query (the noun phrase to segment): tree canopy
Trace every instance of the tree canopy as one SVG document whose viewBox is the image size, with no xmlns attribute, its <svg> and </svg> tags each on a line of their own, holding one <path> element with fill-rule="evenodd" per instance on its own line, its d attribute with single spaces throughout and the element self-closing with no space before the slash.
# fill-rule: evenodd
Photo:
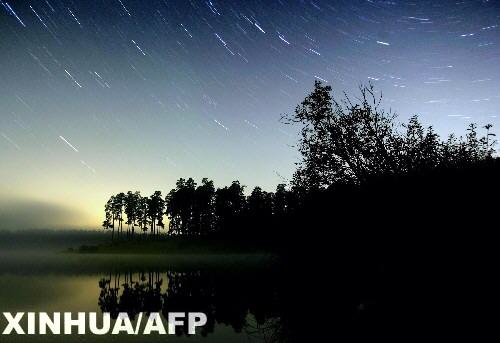
<svg viewBox="0 0 500 343">
<path fill-rule="evenodd" d="M 262 225 L 274 217 L 282 217 L 287 214 L 292 202 L 293 196 L 283 183 L 277 186 L 276 193 L 263 191 L 259 186 L 255 187 L 249 196 L 245 196 L 244 191 L 245 186 L 241 185 L 239 181 L 233 181 L 231 185 L 215 189 L 213 181 L 204 177 L 199 185 L 191 178 L 186 179 L 180 178 L 176 183 L 176 187 L 169 192 L 164 199 L 160 191 L 155 191 L 150 197 L 142 196 L 140 192 L 119 193 L 110 197 L 105 206 L 105 219 L 103 223 L 103 228 L 112 230 L 113 240 L 116 232 L 119 238 L 123 238 L 123 223 L 126 223 L 125 234 L 126 238 L 134 237 L 136 226 L 145 235 L 149 230 L 150 236 L 158 236 L 165 227 L 163 218 L 167 217 L 169 221 L 167 233 L 172 236 L 204 236 L 212 234 L 223 234 L 224 236 L 241 235 L 241 232 L 232 230 L 236 227 L 241 227 L 244 220 L 249 225 Z"/>
<path fill-rule="evenodd" d="M 354 99 L 345 94 L 341 100 L 336 100 L 332 95 L 332 87 L 316 81 L 313 90 L 296 109 L 294 113 L 282 116 L 282 120 L 288 124 L 297 123 L 301 125 L 299 148 L 302 158 L 292 180 L 292 185 L 297 188 L 324 188 L 337 183 L 360 183 L 374 175 L 392 175 L 435 168 L 441 166 L 459 165 L 470 162 L 474 162 L 491 157 L 494 151 L 494 134 L 490 133 L 491 125 L 485 125 L 486 136 L 478 137 L 476 124 L 469 124 L 465 138 L 452 135 L 444 141 L 436 134 L 432 126 L 425 128 L 419 121 L 417 116 L 412 116 L 407 123 L 401 124 L 397 122 L 395 113 L 385 111 L 381 106 L 383 95 L 376 92 L 373 85 L 359 86 L 360 96 Z"/>
</svg>

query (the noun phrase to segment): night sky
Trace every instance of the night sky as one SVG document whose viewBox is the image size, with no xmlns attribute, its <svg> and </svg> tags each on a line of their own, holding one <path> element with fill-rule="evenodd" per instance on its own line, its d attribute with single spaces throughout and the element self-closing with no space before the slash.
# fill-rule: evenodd
<svg viewBox="0 0 500 343">
<path fill-rule="evenodd" d="M 291 177 L 298 157 L 295 146 L 298 129 L 279 123 L 280 114 L 291 111 L 312 88 L 315 79 L 331 84 L 337 94 L 346 91 L 352 94 L 359 84 L 371 81 L 384 93 L 385 107 L 395 109 L 402 121 L 417 113 L 425 124 L 432 124 L 442 136 L 455 132 L 462 135 L 469 122 L 499 124 L 500 86 L 500 1 L 134 1 L 130 0 L 84 1 L 0 1 L 0 227 L 98 227 L 102 219 L 103 204 L 112 193 L 139 189 L 146 195 L 156 189 L 168 192 L 179 177 L 212 178 L 219 187 L 237 179 L 249 188 L 260 185 L 268 191 Z"/>
</svg>

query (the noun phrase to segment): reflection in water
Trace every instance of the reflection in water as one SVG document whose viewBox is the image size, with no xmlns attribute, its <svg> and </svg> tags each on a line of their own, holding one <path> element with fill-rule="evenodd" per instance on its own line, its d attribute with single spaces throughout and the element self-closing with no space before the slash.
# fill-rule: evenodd
<svg viewBox="0 0 500 343">
<path fill-rule="evenodd" d="M 158 312 L 164 315 L 168 312 L 206 312 L 208 322 L 205 326 L 198 328 L 197 335 L 186 337 L 187 328 L 177 328 L 178 337 L 169 336 L 170 340 L 178 342 L 280 342 L 320 342 L 326 337 L 334 338 L 345 336 L 358 340 L 369 338 L 378 332 L 384 334 L 393 328 L 395 322 L 405 325 L 408 319 L 413 319 L 410 306 L 403 308 L 399 305 L 403 296 L 411 301 L 407 294 L 398 291 L 402 281 L 388 279 L 384 269 L 363 261 L 358 263 L 352 259 L 335 264 L 309 263 L 309 259 L 266 263 L 259 259 L 257 263 L 246 263 L 225 257 L 217 257 L 225 260 L 227 264 L 219 263 L 203 264 L 199 261 L 158 266 L 142 257 L 133 256 L 141 267 L 127 261 L 127 265 L 111 269 L 104 257 L 95 257 L 92 266 L 87 259 L 84 263 L 64 265 L 69 259 L 52 259 L 65 266 L 57 270 L 59 264 L 53 263 L 53 268 L 43 272 L 33 273 L 31 269 L 24 271 L 15 264 L 5 267 L 5 260 L 0 265 L 0 308 L 5 312 L 100 312 L 109 312 L 114 319 L 121 312 L 126 312 L 134 319 L 141 312 Z M 82 341 L 95 342 L 133 342 L 144 341 L 144 336 L 122 335 L 110 335 L 100 336 L 90 335 L 82 337 Z M 38 341 L 40 336 L 2 337 L 2 341 L 23 342 Z M 166 340 L 164 336 L 150 335 L 147 342 Z M 1 273 L 1 267 L 18 271 L 15 273 Z M 43 341 L 58 341 L 58 337 L 54 336 Z M 84 265 L 90 272 L 83 272 L 80 265 Z M 68 273 L 69 265 L 74 272 Z"/>
<path fill-rule="evenodd" d="M 134 319 L 139 312 L 158 312 L 162 309 L 161 292 L 161 288 L 162 280 L 159 273 L 148 273 L 148 279 L 144 273 L 137 275 L 131 273 L 119 274 L 112 277 L 104 278 L 99 281 L 100 293 L 98 305 L 103 312 L 109 312 L 112 318 L 115 320 L 120 312 L 127 312 L 130 318 Z"/>
<path fill-rule="evenodd" d="M 147 313 L 160 312 L 165 318 L 168 312 L 204 312 L 208 318 L 206 325 L 200 328 L 199 334 L 203 336 L 213 333 L 216 324 L 223 324 L 230 325 L 234 330 L 267 342 L 276 342 L 284 340 L 282 323 L 279 307 L 279 293 L 277 280 L 270 275 L 262 275 L 258 278 L 253 277 L 247 273 L 230 273 L 219 271 L 170 271 L 164 272 L 120 273 L 113 274 L 101 279 L 99 283 L 100 293 L 98 303 L 101 310 L 110 313 L 115 320 L 120 312 L 127 312 L 132 320 L 141 312 Z M 176 332 L 178 336 L 187 335 L 187 326 L 179 327 Z"/>
</svg>

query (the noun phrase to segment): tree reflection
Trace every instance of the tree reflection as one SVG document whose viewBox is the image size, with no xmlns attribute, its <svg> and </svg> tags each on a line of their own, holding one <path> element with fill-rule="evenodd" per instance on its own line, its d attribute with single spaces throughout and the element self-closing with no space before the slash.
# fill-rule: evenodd
<svg viewBox="0 0 500 343">
<path fill-rule="evenodd" d="M 276 336 L 280 331 L 280 313 L 278 309 L 279 295 L 276 278 L 269 275 L 256 277 L 251 273 L 237 273 L 224 271 L 210 272 L 196 270 L 192 271 L 143 272 L 139 273 L 115 273 L 99 280 L 100 294 L 98 302 L 101 311 L 110 313 L 112 319 L 116 319 L 120 312 L 126 312 L 132 320 L 141 312 L 148 314 L 152 312 L 161 312 L 166 319 L 168 312 L 204 312 L 207 316 L 207 322 L 198 333 L 204 337 L 213 332 L 216 324 L 223 324 L 231 326 L 235 332 L 242 333 L 268 341 L 281 341 Z M 187 326 L 177 328 L 176 335 L 187 335 Z"/>
</svg>

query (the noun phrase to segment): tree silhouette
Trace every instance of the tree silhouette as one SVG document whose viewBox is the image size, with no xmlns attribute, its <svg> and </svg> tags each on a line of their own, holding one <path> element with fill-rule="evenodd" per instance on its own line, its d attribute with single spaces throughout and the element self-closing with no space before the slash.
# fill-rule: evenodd
<svg viewBox="0 0 500 343">
<path fill-rule="evenodd" d="M 241 185 L 239 181 L 233 181 L 230 187 L 218 188 L 216 192 L 215 209 L 217 220 L 217 227 L 220 232 L 228 233 L 228 232 L 232 226 L 237 224 L 237 220 L 244 212 L 246 208 L 246 200 L 244 194 L 244 186 Z"/>
<path fill-rule="evenodd" d="M 125 203 L 125 194 L 122 192 L 114 196 L 114 200 L 112 204 L 112 209 L 115 220 L 118 221 L 118 227 L 117 229 L 118 233 L 118 237 L 121 237 L 123 229 L 123 222 L 124 220 L 123 215 L 123 211 Z"/>
<path fill-rule="evenodd" d="M 180 235 L 188 233 L 193 225 L 193 212 L 194 208 L 196 184 L 191 177 L 187 181 L 181 177 L 176 183 L 176 188 L 171 190 L 166 197 L 165 201 L 167 208 L 166 213 L 168 216 L 170 221 L 169 228 L 169 232 L 174 235 Z"/>
<path fill-rule="evenodd" d="M 159 235 L 159 229 L 164 227 L 163 218 L 165 205 L 165 201 L 162 197 L 161 191 L 155 191 L 149 198 L 147 202 L 148 207 L 147 212 L 148 216 L 150 220 L 151 230 L 151 235 Z"/>
<path fill-rule="evenodd" d="M 150 221 L 148 216 L 149 212 L 148 205 L 148 199 L 142 196 L 138 198 L 137 209 L 137 218 L 139 227 L 144 234 L 146 234 L 148 230 L 148 226 L 150 225 Z"/>
<path fill-rule="evenodd" d="M 127 235 L 131 234 L 133 236 L 135 232 L 135 227 L 137 223 L 139 212 L 139 204 L 141 197 L 140 192 L 134 192 L 128 191 L 125 197 L 125 213 L 127 217 L 127 222 L 126 220 L 127 228 Z"/>
<path fill-rule="evenodd" d="M 105 220 L 104 220 L 102 225 L 105 230 L 108 229 L 112 229 L 112 240 L 114 240 L 114 238 L 115 218 L 113 210 L 114 196 L 111 196 L 105 205 Z"/>
<path fill-rule="evenodd" d="M 247 214 L 249 218 L 249 220 L 253 227 L 254 234 L 262 230 L 258 229 L 262 229 L 272 220 L 273 212 L 273 206 L 274 194 L 263 191 L 259 186 L 254 188 L 247 201 L 248 206 L 248 210 Z"/>
<path fill-rule="evenodd" d="M 273 210 L 274 214 L 280 217 L 284 215 L 287 211 L 288 207 L 287 200 L 287 194 L 286 185 L 284 184 L 278 184 L 274 195 Z"/>
<path fill-rule="evenodd" d="M 216 222 L 215 211 L 215 197 L 216 193 L 213 181 L 203 178 L 201 184 L 196 188 L 194 210 L 196 219 L 195 224 L 195 234 L 204 235 L 212 233 L 215 229 Z"/>
<path fill-rule="evenodd" d="M 497 142 L 496 141 L 493 137 L 497 136 L 496 135 L 490 131 L 493 126 L 492 124 L 487 124 L 482 128 L 486 129 L 486 133 L 485 137 L 482 138 L 482 142 L 486 151 L 487 156 L 490 157 L 495 153 L 494 145 L 495 146 Z"/>
<path fill-rule="evenodd" d="M 295 109 L 294 114 L 282 116 L 282 120 L 288 124 L 298 123 L 302 125 L 299 148 L 302 158 L 293 177 L 292 184 L 296 189 L 318 189 L 341 183 L 352 183 L 359 184 L 374 176 L 381 175 L 395 175 L 431 169 L 444 165 L 452 165 L 477 162 L 492 155 L 489 130 L 491 125 L 487 126 L 487 137 L 478 138 L 475 124 L 470 125 L 465 139 L 450 136 L 448 140 L 443 142 L 430 126 L 425 130 L 416 116 L 411 117 L 408 124 L 400 125 L 396 120 L 396 115 L 381 108 L 382 95 L 377 93 L 372 84 L 360 87 L 360 97 L 356 99 L 357 103 L 345 94 L 343 100 L 336 100 L 331 96 L 332 88 L 316 80 L 312 93 Z"/>
<path fill-rule="evenodd" d="M 464 137 L 457 137 L 453 134 L 443 141 L 431 126 L 425 128 L 415 115 L 402 125 L 396 121 L 396 115 L 381 108 L 382 96 L 371 84 L 359 88 L 360 96 L 354 99 L 345 94 L 341 100 L 333 99 L 331 87 L 316 81 L 312 92 L 296 108 L 294 114 L 282 116 L 284 123 L 301 125 L 299 148 L 302 158 L 288 188 L 285 184 L 278 184 L 275 193 L 265 191 L 260 187 L 256 186 L 248 196 L 244 195 L 245 186 L 234 180 L 231 185 L 215 189 L 213 181 L 203 177 L 199 186 L 193 178 L 180 178 L 164 199 L 160 190 L 145 198 L 138 192 L 119 193 L 110 197 L 105 206 L 105 218 L 102 225 L 104 229 L 112 229 L 111 240 L 115 240 L 115 227 L 120 239 L 123 231 L 123 222 L 127 223 L 127 237 L 134 237 L 136 225 L 146 234 L 149 229 L 151 237 L 158 237 L 164 227 L 163 216 L 168 216 L 169 224 L 167 234 L 174 236 L 204 236 L 211 235 L 228 238 L 245 238 L 247 242 L 257 237 L 263 242 L 267 236 L 277 240 L 285 234 L 285 226 L 296 227 L 319 201 L 317 195 L 328 189 L 335 189 L 338 197 L 353 198 L 361 185 L 373 185 L 381 180 L 423 176 L 432 171 L 466 168 L 488 161 L 493 161 L 495 141 L 491 124 L 485 125 L 486 135 L 479 137 L 476 124 L 470 124 Z"/>
</svg>

